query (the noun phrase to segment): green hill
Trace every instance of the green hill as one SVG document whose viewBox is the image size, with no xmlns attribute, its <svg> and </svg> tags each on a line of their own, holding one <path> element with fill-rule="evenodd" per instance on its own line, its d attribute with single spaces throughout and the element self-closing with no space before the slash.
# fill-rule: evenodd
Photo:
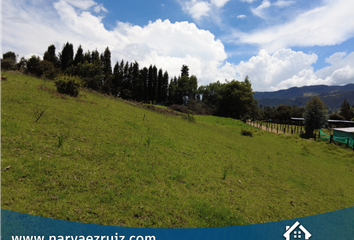
<svg viewBox="0 0 354 240">
<path fill-rule="evenodd" d="M 354 155 L 351 149 L 337 147 L 326 142 L 311 142 L 295 136 L 279 135 L 262 131 L 233 119 L 208 116 L 196 116 L 197 123 L 190 123 L 178 116 L 151 111 L 121 100 L 82 89 L 77 99 L 56 93 L 53 82 L 5 72 L 7 80 L 1 82 L 1 150 L 1 192 L 2 208 L 45 217 L 90 223 L 124 226 L 178 228 L 227 226 L 275 221 L 317 214 L 354 206 Z M 240 135 L 242 128 L 253 132 L 253 137 Z"/>
</svg>

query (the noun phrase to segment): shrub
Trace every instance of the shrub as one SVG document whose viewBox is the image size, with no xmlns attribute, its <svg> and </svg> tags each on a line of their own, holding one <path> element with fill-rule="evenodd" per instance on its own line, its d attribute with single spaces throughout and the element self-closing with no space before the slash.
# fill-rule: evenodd
<svg viewBox="0 0 354 240">
<path fill-rule="evenodd" d="M 82 82 L 80 78 L 75 76 L 70 76 L 64 75 L 59 77 L 58 77 L 55 82 L 55 84 L 59 93 L 62 93 L 75 97 L 79 94 L 79 87 L 83 86 L 82 85 Z"/>
<path fill-rule="evenodd" d="M 174 105 L 170 105 L 168 108 L 173 110 L 176 111 L 183 113 L 189 114 L 187 113 L 189 113 L 188 111 L 188 107 L 183 105 L 172 104 Z"/>
<path fill-rule="evenodd" d="M 245 129 L 241 130 L 241 134 L 244 136 L 248 136 L 252 137 L 253 136 L 253 132 L 249 130 L 243 130 Z"/>
<path fill-rule="evenodd" d="M 184 115 L 182 115 L 182 119 L 184 119 L 188 121 L 190 123 L 196 123 L 196 119 L 194 117 L 193 113 L 190 111 L 188 112 Z"/>
</svg>

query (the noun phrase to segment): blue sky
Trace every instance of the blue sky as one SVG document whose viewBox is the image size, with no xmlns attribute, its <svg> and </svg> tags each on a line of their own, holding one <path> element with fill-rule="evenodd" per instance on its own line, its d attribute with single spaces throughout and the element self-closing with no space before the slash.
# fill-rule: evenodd
<svg viewBox="0 0 354 240">
<path fill-rule="evenodd" d="M 297 86 L 321 84 L 332 85 L 342 85 L 354 82 L 354 18 L 352 11 L 354 4 L 352 0 L 166 0 L 139 1 L 135 0 L 103 1 L 99 0 L 2 0 L 2 33 L 1 52 L 13 51 L 21 57 L 29 57 L 34 54 L 42 56 L 49 45 L 54 44 L 58 53 L 66 41 L 74 44 L 75 52 L 80 43 L 85 51 L 96 49 L 102 53 L 108 45 L 112 54 L 112 66 L 117 61 L 137 61 L 141 68 L 151 64 L 168 71 L 170 77 L 179 75 L 182 64 L 189 65 L 190 73 L 197 76 L 199 85 L 205 85 L 218 80 L 243 80 L 248 74 L 254 91 L 271 91 Z"/>
</svg>

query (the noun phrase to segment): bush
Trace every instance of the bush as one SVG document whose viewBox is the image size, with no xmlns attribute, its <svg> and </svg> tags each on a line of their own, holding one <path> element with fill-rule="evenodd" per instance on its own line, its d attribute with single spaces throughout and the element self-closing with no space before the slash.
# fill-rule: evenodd
<svg viewBox="0 0 354 240">
<path fill-rule="evenodd" d="M 43 61 L 41 61 L 39 65 L 42 70 L 43 74 L 43 77 L 47 79 L 53 79 L 57 76 L 58 72 L 56 68 L 54 66 L 52 62 L 45 60 Z"/>
<path fill-rule="evenodd" d="M 64 75 L 59 77 L 58 77 L 55 82 L 55 84 L 59 93 L 62 93 L 75 97 L 79 94 L 79 87 L 83 86 L 82 85 L 82 82 L 80 78 L 75 76 L 70 76 Z"/>
<path fill-rule="evenodd" d="M 184 119 L 188 121 L 190 123 L 196 123 L 196 119 L 194 117 L 193 113 L 190 111 L 188 112 L 184 115 L 182 115 L 182 119 Z"/>
<path fill-rule="evenodd" d="M 179 112 L 188 114 L 189 113 L 188 108 L 187 106 L 174 104 L 172 106 L 171 104 L 168 108 L 172 110 L 177 111 Z"/>
<path fill-rule="evenodd" d="M 249 130 L 243 130 L 245 129 L 241 130 L 241 134 L 244 136 L 248 136 L 252 137 L 253 136 L 253 132 Z"/>
</svg>

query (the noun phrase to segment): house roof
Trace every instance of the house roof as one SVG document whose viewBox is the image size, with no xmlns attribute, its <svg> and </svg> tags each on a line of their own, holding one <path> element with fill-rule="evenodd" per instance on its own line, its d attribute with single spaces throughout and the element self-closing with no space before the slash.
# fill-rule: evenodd
<svg viewBox="0 0 354 240">
<path fill-rule="evenodd" d="M 328 122 L 335 123 L 350 123 L 354 124 L 354 121 L 339 120 L 333 120 L 329 119 Z"/>
<path fill-rule="evenodd" d="M 293 117 L 290 119 L 295 120 L 302 121 L 306 119 L 302 118 L 295 118 Z"/>
<path fill-rule="evenodd" d="M 340 131 L 350 133 L 354 133 L 354 127 L 349 127 L 345 128 L 333 128 L 333 130 L 338 131 Z"/>
</svg>

